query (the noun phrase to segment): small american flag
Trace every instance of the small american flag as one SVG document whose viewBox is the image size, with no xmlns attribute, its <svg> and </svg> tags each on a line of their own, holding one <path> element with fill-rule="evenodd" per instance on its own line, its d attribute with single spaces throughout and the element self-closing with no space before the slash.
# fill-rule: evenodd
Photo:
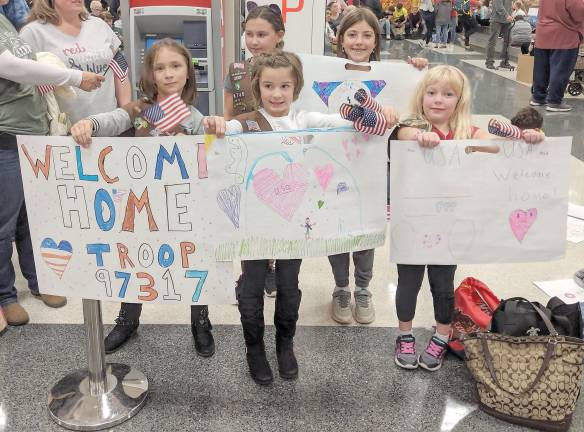
<svg viewBox="0 0 584 432">
<path fill-rule="evenodd" d="M 361 106 L 353 105 L 343 103 L 340 108 L 340 114 L 342 118 L 353 122 L 363 116 L 364 110 Z"/>
<path fill-rule="evenodd" d="M 116 77 L 122 82 L 124 82 L 128 75 L 128 64 L 123 54 L 119 50 L 113 58 L 109 65 Z"/>
<path fill-rule="evenodd" d="M 47 94 L 55 90 L 55 86 L 51 85 L 38 85 L 37 88 L 40 94 L 43 95 Z"/>
<path fill-rule="evenodd" d="M 355 100 L 363 107 L 376 111 L 381 112 L 383 109 L 381 105 L 366 93 L 365 89 L 359 89 L 354 96 Z"/>
<path fill-rule="evenodd" d="M 488 132 L 494 135 L 507 138 L 521 139 L 522 135 L 521 129 L 508 123 L 501 122 L 493 118 L 489 120 L 488 127 Z"/>
<path fill-rule="evenodd" d="M 387 128 L 387 122 L 383 114 L 377 112 L 369 109 L 364 109 L 363 117 L 358 119 L 354 125 L 357 131 L 371 135 L 376 135 L 383 136 Z"/>
<path fill-rule="evenodd" d="M 167 132 L 171 130 L 184 119 L 190 115 L 190 111 L 187 105 L 182 100 L 178 94 L 175 94 L 168 97 L 159 103 L 147 107 L 143 112 L 144 117 L 158 129 L 164 132 Z"/>
</svg>

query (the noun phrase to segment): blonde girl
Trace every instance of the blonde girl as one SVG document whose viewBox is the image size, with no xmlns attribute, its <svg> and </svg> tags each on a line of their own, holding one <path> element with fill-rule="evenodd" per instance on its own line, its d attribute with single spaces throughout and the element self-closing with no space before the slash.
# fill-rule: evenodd
<svg viewBox="0 0 584 432">
<path fill-rule="evenodd" d="M 394 360 L 397 365 L 406 369 L 414 369 L 419 366 L 430 371 L 438 370 L 442 365 L 451 331 L 451 323 L 454 310 L 454 277 L 457 265 L 420 265 L 398 264 L 398 283 L 396 297 L 396 306 L 399 323 L 399 332 L 396 340 Z M 470 85 L 466 76 L 457 67 L 442 65 L 430 69 L 419 84 L 412 101 L 411 114 L 429 124 L 429 130 L 422 130 L 411 127 L 401 127 L 397 132 L 398 140 L 417 140 L 421 147 L 436 147 L 442 140 L 463 139 L 483 139 L 494 138 L 489 134 L 472 125 L 470 109 L 471 101 Z M 423 353 L 416 357 L 415 339 L 412 333 L 412 327 L 416 306 L 417 296 L 421 287 L 426 266 L 433 299 L 436 329 Z M 524 140 L 533 144 L 544 140 L 544 134 L 535 130 L 524 130 Z"/>
<path fill-rule="evenodd" d="M 197 94 L 195 76 L 190 54 L 184 47 L 173 40 L 167 38 L 154 45 L 146 54 L 140 83 L 140 87 L 145 97 L 113 111 L 90 116 L 76 123 L 71 129 L 71 134 L 74 140 L 83 146 L 91 145 L 91 136 L 116 136 L 134 127 L 134 136 L 181 135 L 204 134 L 203 116 L 193 105 Z M 105 339 L 105 353 L 114 352 L 136 334 L 142 309 L 142 304 L 122 303 L 115 326 Z M 157 129 L 146 113 L 150 106 L 174 95 L 180 95 L 181 99 L 190 108 L 190 114 L 171 130 L 166 133 Z M 206 305 L 191 305 L 191 328 L 195 343 L 195 349 L 200 356 L 209 357 L 216 351 Z"/>
</svg>

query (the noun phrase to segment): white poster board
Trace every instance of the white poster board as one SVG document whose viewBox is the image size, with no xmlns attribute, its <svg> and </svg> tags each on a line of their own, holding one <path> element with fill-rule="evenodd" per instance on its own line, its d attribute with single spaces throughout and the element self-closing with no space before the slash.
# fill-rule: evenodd
<svg viewBox="0 0 584 432">
<path fill-rule="evenodd" d="M 271 133 L 260 133 L 227 137 L 224 143 L 220 139 L 210 148 L 208 161 L 210 173 L 224 173 L 218 198 L 229 217 L 224 216 L 215 228 L 222 235 L 218 240 L 217 259 L 225 260 L 243 257 L 251 259 L 266 258 L 297 258 L 311 256 L 325 256 L 343 252 L 374 248 L 384 244 L 386 224 L 385 217 L 387 168 L 386 163 L 387 137 L 370 136 L 351 131 L 325 131 L 314 130 Z"/>
<path fill-rule="evenodd" d="M 379 103 L 384 106 L 392 106 L 402 115 L 408 114 L 410 100 L 420 79 L 426 71 L 420 71 L 404 61 L 392 62 L 374 62 L 358 65 L 368 70 L 346 70 L 347 65 L 354 64 L 346 59 L 305 54 L 301 54 L 304 74 L 304 86 L 295 104 L 297 108 L 311 111 L 337 113 L 341 104 L 350 100 L 353 104 L 356 91 L 362 88 Z"/>
<path fill-rule="evenodd" d="M 245 15 L 252 7 L 274 4 L 278 6 L 282 12 L 285 27 L 284 48 L 288 51 L 296 53 L 311 53 L 317 55 L 324 55 L 325 20 L 326 0 L 245 0 Z M 251 55 L 248 50 L 245 57 L 249 58 Z"/>
<path fill-rule="evenodd" d="M 352 131 L 312 131 L 237 135 L 222 139 L 200 136 L 141 138 L 95 138 L 88 149 L 79 148 L 69 137 L 19 137 L 20 160 L 39 284 L 43 293 L 126 302 L 181 302 L 205 304 L 233 302 L 233 276 L 231 263 L 231 259 L 296 258 L 327 255 L 382 246 L 385 240 L 386 165 L 384 160 L 387 137 L 371 137 Z"/>
<path fill-rule="evenodd" d="M 407 264 L 451 264 L 541 261 L 560 258 L 565 254 L 568 198 L 569 159 L 572 137 L 549 138 L 537 145 L 528 145 L 522 141 L 494 140 L 443 141 L 433 149 L 423 149 L 415 142 L 404 141 L 391 143 L 391 262 Z M 474 151 L 478 147 L 483 147 L 494 153 Z"/>
</svg>

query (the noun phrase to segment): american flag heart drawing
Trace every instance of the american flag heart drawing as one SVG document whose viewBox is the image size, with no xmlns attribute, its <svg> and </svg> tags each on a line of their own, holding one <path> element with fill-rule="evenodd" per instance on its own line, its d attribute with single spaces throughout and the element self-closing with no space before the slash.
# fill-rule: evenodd
<svg viewBox="0 0 584 432">
<path fill-rule="evenodd" d="M 65 240 L 61 240 L 58 245 L 52 238 L 48 237 L 41 242 L 40 248 L 41 256 L 49 268 L 61 279 L 72 256 L 73 252 L 72 244 Z"/>
</svg>

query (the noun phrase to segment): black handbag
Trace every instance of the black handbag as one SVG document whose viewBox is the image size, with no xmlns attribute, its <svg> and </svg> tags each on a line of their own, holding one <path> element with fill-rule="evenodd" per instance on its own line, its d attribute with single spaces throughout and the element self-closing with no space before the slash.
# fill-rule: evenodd
<svg viewBox="0 0 584 432">
<path fill-rule="evenodd" d="M 540 304 L 536 302 L 532 302 L 520 297 L 514 297 L 506 300 L 502 300 L 500 304 L 493 314 L 489 331 L 495 333 L 511 336 L 536 336 L 549 335 L 549 330 L 538 312 L 534 309 L 533 304 L 546 315 L 550 321 L 552 317 L 551 311 Z"/>
</svg>

